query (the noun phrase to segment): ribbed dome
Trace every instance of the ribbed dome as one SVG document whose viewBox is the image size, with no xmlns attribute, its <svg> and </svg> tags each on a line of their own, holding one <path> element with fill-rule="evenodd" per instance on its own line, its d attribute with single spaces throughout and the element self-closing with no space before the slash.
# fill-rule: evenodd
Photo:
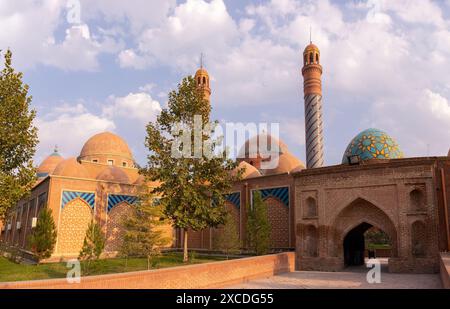
<svg viewBox="0 0 450 309">
<path fill-rule="evenodd" d="M 237 175 L 238 171 L 243 170 L 244 170 L 241 176 L 243 180 L 244 179 L 253 178 L 261 176 L 261 174 L 255 167 L 244 161 L 241 161 L 238 166 L 232 171 L 232 175 L 235 176 Z"/>
<path fill-rule="evenodd" d="M 380 130 L 371 128 L 360 133 L 355 137 L 352 140 L 349 144 L 343 156 L 342 163 L 347 165 L 350 157 L 358 156 L 361 161 L 373 159 L 389 159 L 402 158 L 403 154 L 395 140 L 384 132 Z"/>
<path fill-rule="evenodd" d="M 51 155 L 50 155 L 42 161 L 42 162 L 37 169 L 37 177 L 45 177 L 48 175 L 53 173 L 57 165 L 65 159 L 58 153 L 56 149 L 55 150 Z"/>
<path fill-rule="evenodd" d="M 306 47 L 304 51 L 304 53 L 309 53 L 307 52 L 314 51 L 319 52 L 319 49 L 315 44 L 311 43 L 307 46 Z"/>
<path fill-rule="evenodd" d="M 115 134 L 108 132 L 104 132 L 95 135 L 90 138 L 84 145 L 80 153 L 79 159 L 83 160 L 87 158 L 92 158 L 98 156 L 106 156 L 117 157 L 122 158 L 128 160 L 133 160 L 133 157 L 128 145 L 122 138 Z"/>
<path fill-rule="evenodd" d="M 265 175 L 270 175 L 281 174 L 291 172 L 295 170 L 297 171 L 305 168 L 305 166 L 303 162 L 302 162 L 297 158 L 289 152 L 286 153 L 282 154 L 281 154 L 279 158 L 278 165 L 276 168 L 263 171 L 264 176 Z"/>
<path fill-rule="evenodd" d="M 103 170 L 97 177 L 98 180 L 100 180 L 112 182 L 116 182 L 129 184 L 130 182 L 128 175 L 120 168 L 115 166 L 109 166 Z"/>
<path fill-rule="evenodd" d="M 57 165 L 53 173 L 53 175 L 64 176 L 68 177 L 81 178 L 91 178 L 88 172 L 76 159 L 77 158 L 69 158 L 65 160 L 64 160 Z"/>
</svg>

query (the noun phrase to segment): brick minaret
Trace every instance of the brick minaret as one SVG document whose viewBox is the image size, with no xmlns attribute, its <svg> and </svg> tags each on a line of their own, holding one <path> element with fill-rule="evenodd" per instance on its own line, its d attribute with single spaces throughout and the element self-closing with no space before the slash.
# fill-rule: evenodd
<svg viewBox="0 0 450 309">
<path fill-rule="evenodd" d="M 322 67 L 320 64 L 320 52 L 317 46 L 312 43 L 306 47 L 303 54 L 304 65 L 302 70 L 302 74 L 304 78 L 304 91 L 305 113 L 306 154 L 307 168 L 313 168 L 322 167 L 324 162 L 323 145 L 322 103 L 322 90 L 321 83 Z"/>
</svg>

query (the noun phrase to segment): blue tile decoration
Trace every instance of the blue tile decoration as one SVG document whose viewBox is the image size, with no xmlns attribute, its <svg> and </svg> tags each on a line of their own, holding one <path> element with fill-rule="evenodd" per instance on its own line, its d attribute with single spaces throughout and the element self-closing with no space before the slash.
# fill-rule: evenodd
<svg viewBox="0 0 450 309">
<path fill-rule="evenodd" d="M 236 192 L 228 194 L 225 195 L 225 199 L 231 203 L 235 206 L 236 206 L 236 208 L 240 209 L 240 192 Z"/>
<path fill-rule="evenodd" d="M 259 191 L 263 200 L 268 198 L 269 197 L 273 197 L 278 199 L 287 207 L 289 207 L 289 188 L 287 187 L 278 187 L 276 188 L 259 189 L 256 191 Z"/>
<path fill-rule="evenodd" d="M 116 205 L 122 202 L 126 202 L 130 204 L 130 205 L 134 205 L 138 199 L 136 196 L 122 195 L 109 194 L 108 197 L 108 206 L 107 210 L 108 212 L 112 210 Z"/>
<path fill-rule="evenodd" d="M 77 198 L 80 198 L 84 201 L 93 209 L 94 209 L 95 203 L 95 193 L 82 192 L 70 191 L 63 191 L 62 196 L 62 204 L 61 206 L 63 209 L 65 205 L 71 201 Z"/>
<path fill-rule="evenodd" d="M 403 154 L 395 140 L 384 132 L 380 130 L 371 128 L 359 133 L 349 144 L 343 156 L 342 163 L 347 164 L 349 159 L 347 158 L 354 156 L 358 156 L 361 161 L 372 159 L 389 159 L 402 158 Z"/>
</svg>

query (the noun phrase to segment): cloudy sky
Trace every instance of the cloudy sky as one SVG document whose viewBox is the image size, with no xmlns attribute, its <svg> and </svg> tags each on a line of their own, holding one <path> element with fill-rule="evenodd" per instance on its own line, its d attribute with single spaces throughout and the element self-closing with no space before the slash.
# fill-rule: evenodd
<svg viewBox="0 0 450 309">
<path fill-rule="evenodd" d="M 326 164 L 338 164 L 351 137 L 368 127 L 377 127 L 396 138 L 406 156 L 445 155 L 450 145 L 450 0 L 320 0 L 316 1 L 300 0 L 245 1 L 239 0 L 17 0 L 0 1 L 0 49 L 11 48 L 15 67 L 23 72 L 38 114 L 36 122 L 40 140 L 36 161 L 50 153 L 56 143 L 64 156 L 76 156 L 87 138 L 96 133 L 107 130 L 117 133 L 127 140 L 139 163 L 145 163 L 145 124 L 152 120 L 166 104 L 168 91 L 175 88 L 182 77 L 195 72 L 201 51 L 205 54 L 205 65 L 211 75 L 213 117 L 223 122 L 280 122 L 280 136 L 303 161 L 305 157 L 301 63 L 301 53 L 309 41 L 309 28 L 313 28 L 313 40 L 321 50 L 323 68 L 323 103 Z"/>
</svg>

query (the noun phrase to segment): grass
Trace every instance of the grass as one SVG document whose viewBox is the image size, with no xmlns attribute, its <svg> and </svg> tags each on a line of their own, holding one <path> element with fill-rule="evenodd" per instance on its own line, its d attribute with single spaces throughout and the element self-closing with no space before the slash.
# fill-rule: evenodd
<svg viewBox="0 0 450 309">
<path fill-rule="evenodd" d="M 59 278 L 65 278 L 69 269 L 66 267 L 66 263 L 50 263 L 38 265 L 32 265 L 18 264 L 10 261 L 4 257 L 0 257 L 0 282 L 32 280 Z M 89 275 L 96 275 L 127 272 L 143 270 L 147 270 L 147 258 L 131 258 L 127 261 L 122 258 L 115 258 L 113 259 L 104 259 L 93 262 L 90 268 Z M 182 260 L 182 253 L 168 253 L 154 258 L 152 263 L 157 265 L 151 269 L 154 269 L 186 265 Z M 224 260 L 224 257 L 210 256 L 206 256 L 198 255 L 190 264 L 196 264 Z"/>
<path fill-rule="evenodd" d="M 391 245 L 387 244 L 368 244 L 367 247 L 367 249 L 390 249 L 391 247 Z"/>
</svg>

